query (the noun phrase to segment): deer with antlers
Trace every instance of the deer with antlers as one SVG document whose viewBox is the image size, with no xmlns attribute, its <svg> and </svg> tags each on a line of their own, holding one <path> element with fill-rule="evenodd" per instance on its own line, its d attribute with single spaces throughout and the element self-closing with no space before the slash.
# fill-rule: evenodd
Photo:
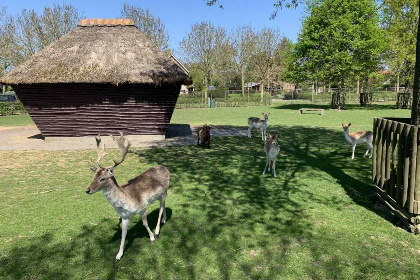
<svg viewBox="0 0 420 280">
<path fill-rule="evenodd" d="M 121 160 L 114 160 L 114 165 L 107 167 L 102 167 L 99 163 L 102 158 L 106 155 L 105 150 L 105 144 L 100 148 L 101 139 L 99 134 L 96 138 L 97 159 L 94 166 L 90 168 L 94 171 L 93 181 L 85 192 L 88 194 L 92 194 L 102 190 L 104 195 L 115 210 L 121 216 L 122 230 L 122 238 L 118 254 L 116 256 L 116 260 L 120 260 L 123 254 L 124 245 L 129 223 L 129 217 L 135 214 L 140 214 L 143 224 L 147 231 L 151 242 L 154 242 L 155 238 L 159 235 L 161 221 L 164 225 L 166 221 L 166 214 L 165 201 L 170 179 L 170 174 L 167 168 L 163 166 L 152 167 L 141 174 L 124 185 L 119 185 L 114 176 L 114 168 L 121 164 L 125 159 L 131 144 L 128 139 L 124 137 L 121 131 L 120 136 L 112 137 L 117 143 L 121 151 Z M 147 222 L 147 206 L 156 200 L 160 201 L 159 215 L 154 235 L 150 229 Z"/>
</svg>

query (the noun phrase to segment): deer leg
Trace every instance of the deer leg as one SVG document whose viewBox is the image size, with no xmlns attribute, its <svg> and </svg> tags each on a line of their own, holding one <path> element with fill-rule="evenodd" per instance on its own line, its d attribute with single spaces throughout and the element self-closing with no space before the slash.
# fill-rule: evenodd
<svg viewBox="0 0 420 280">
<path fill-rule="evenodd" d="M 276 162 L 277 161 L 273 160 L 273 165 L 274 177 L 277 177 L 275 167 Z"/>
<path fill-rule="evenodd" d="M 367 148 L 368 148 L 365 154 L 365 156 L 367 156 L 369 151 L 370 151 L 370 155 L 369 158 L 372 158 L 372 143 L 367 142 Z"/>
<path fill-rule="evenodd" d="M 356 145 L 352 145 L 352 159 L 354 159 L 355 149 Z"/>
<path fill-rule="evenodd" d="M 147 218 L 147 213 L 145 210 L 144 213 L 142 215 L 142 221 L 144 226 L 148 232 L 149 234 L 150 241 L 153 243 L 155 240 L 153 232 L 151 231 L 148 225 Z"/>
<path fill-rule="evenodd" d="M 161 220 L 165 205 L 165 197 L 162 197 L 160 200 L 160 204 L 159 215 L 157 225 L 155 231 L 155 236 L 158 237 L 160 232 L 160 226 Z"/>
<path fill-rule="evenodd" d="M 162 223 L 165 224 L 166 222 L 167 217 L 166 214 L 166 204 L 164 199 L 163 204 L 163 214 Z"/>
<path fill-rule="evenodd" d="M 248 138 L 252 138 L 251 131 L 252 127 L 250 126 L 249 125 L 248 132 Z"/>
<path fill-rule="evenodd" d="M 264 170 L 262 174 L 264 175 L 266 171 L 266 169 L 269 164 L 269 160 L 270 159 L 266 158 L 266 164 Z"/>
<path fill-rule="evenodd" d="M 128 227 L 129 223 L 129 218 L 122 218 L 122 237 L 119 251 L 116 257 L 116 260 L 120 260 L 123 254 L 124 245 L 126 237 Z"/>
</svg>

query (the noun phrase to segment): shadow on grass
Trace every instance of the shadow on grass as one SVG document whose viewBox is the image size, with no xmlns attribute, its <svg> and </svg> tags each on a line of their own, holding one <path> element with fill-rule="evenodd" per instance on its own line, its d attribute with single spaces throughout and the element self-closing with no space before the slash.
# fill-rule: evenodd
<svg viewBox="0 0 420 280">
<path fill-rule="evenodd" d="M 350 160 L 351 148 L 346 144 L 342 132 L 320 128 L 271 126 L 270 130 L 281 133 L 280 145 L 281 151 L 277 164 L 278 179 L 271 174 L 261 175 L 265 162 L 262 142 L 255 131 L 253 140 L 246 137 L 215 137 L 211 149 L 189 146 L 140 150 L 136 153 L 140 161 L 153 165 L 160 164 L 167 166 L 171 173 L 171 188 L 167 202 L 169 219 L 155 243 L 150 245 L 147 233 L 139 218 L 131 219 L 124 256 L 120 262 L 113 265 L 121 237 L 121 230 L 116 220 L 104 219 L 97 225 L 84 225 L 79 233 L 67 242 L 57 242 L 54 233 L 48 233 L 19 244 L 0 258 L 0 274 L 12 279 L 33 278 L 53 279 L 86 278 L 112 279 L 116 278 L 195 279 L 200 278 L 227 279 L 271 279 L 282 276 L 293 278 L 348 278 L 348 270 L 361 271 L 366 274 L 353 276 L 369 276 L 376 277 L 379 272 L 383 277 L 392 275 L 395 266 L 400 264 L 378 256 L 374 250 L 365 250 L 357 244 L 348 245 L 352 251 L 347 254 L 348 248 L 340 243 L 342 231 L 330 232 L 314 236 L 313 231 L 317 220 L 310 211 L 323 206 L 335 212 L 350 209 L 356 204 L 393 222 L 395 218 L 386 211 L 375 208 L 374 188 L 370 183 L 370 160 L 362 157 L 366 147 L 359 145 L 356 149 L 356 160 Z M 306 248 L 310 253 L 302 264 L 299 255 L 292 254 L 298 247 Z M 150 229 L 156 227 L 157 209 L 148 215 Z M 342 188 L 348 197 L 343 197 L 328 180 L 332 180 Z M 396 270 L 401 276 L 410 276 L 410 267 L 403 271 Z"/>
<path fill-rule="evenodd" d="M 360 104 L 356 104 L 352 103 L 353 104 L 347 104 L 344 106 L 346 111 L 347 110 L 384 110 L 397 109 L 397 108 L 396 104 L 380 104 L 376 103 L 366 106 L 360 106 Z M 298 110 L 302 108 L 303 108 L 326 109 L 324 110 L 331 109 L 331 108 L 330 104 L 325 103 L 319 104 L 303 104 L 294 103 L 290 104 L 284 104 L 277 106 L 274 107 L 274 109 L 286 110 Z"/>
</svg>

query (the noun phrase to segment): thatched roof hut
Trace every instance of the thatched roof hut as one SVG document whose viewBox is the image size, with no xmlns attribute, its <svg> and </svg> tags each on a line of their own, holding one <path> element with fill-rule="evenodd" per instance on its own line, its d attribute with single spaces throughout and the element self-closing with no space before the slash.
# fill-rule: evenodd
<svg viewBox="0 0 420 280">
<path fill-rule="evenodd" d="M 118 129 L 128 134 L 164 134 L 168 125 L 182 84 L 190 82 L 189 74 L 173 57 L 169 57 L 158 49 L 156 45 L 135 26 L 132 20 L 124 19 L 89 19 L 83 19 L 75 29 L 37 53 L 33 55 L 0 79 L 0 83 L 10 84 L 13 88 L 44 136 L 71 136 L 94 135 L 98 133 L 114 133 Z"/>
</svg>

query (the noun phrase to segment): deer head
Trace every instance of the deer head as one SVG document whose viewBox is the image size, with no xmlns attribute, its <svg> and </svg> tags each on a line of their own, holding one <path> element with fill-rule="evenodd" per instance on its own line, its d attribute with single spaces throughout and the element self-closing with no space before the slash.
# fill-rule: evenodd
<svg viewBox="0 0 420 280">
<path fill-rule="evenodd" d="M 266 144 L 273 145 L 278 145 L 278 141 L 277 143 L 279 136 L 280 135 L 272 135 L 267 133 L 267 135 Z"/>
<path fill-rule="evenodd" d="M 344 131 L 348 131 L 350 126 L 351 126 L 351 123 L 347 123 L 349 124 L 342 124 L 343 129 Z"/>
<path fill-rule="evenodd" d="M 114 160 L 114 165 L 107 167 L 103 167 L 99 164 L 100 160 L 108 153 L 105 153 L 105 145 L 102 146 L 102 148 L 100 147 L 101 139 L 99 134 L 96 138 L 95 136 L 97 148 L 97 160 L 92 160 L 95 164 L 95 166 L 92 166 L 91 169 L 94 173 L 93 181 L 92 182 L 86 191 L 87 194 L 92 194 L 100 190 L 104 187 L 108 185 L 110 180 L 114 180 L 114 168 L 120 164 L 124 161 L 129 149 L 131 145 L 130 141 L 124 137 L 122 132 L 119 132 L 121 136 L 111 136 L 117 143 L 121 151 L 121 160 Z"/>
<path fill-rule="evenodd" d="M 262 114 L 264 117 L 264 119 L 268 119 L 268 118 L 270 114 L 271 113 L 262 113 Z"/>
</svg>

